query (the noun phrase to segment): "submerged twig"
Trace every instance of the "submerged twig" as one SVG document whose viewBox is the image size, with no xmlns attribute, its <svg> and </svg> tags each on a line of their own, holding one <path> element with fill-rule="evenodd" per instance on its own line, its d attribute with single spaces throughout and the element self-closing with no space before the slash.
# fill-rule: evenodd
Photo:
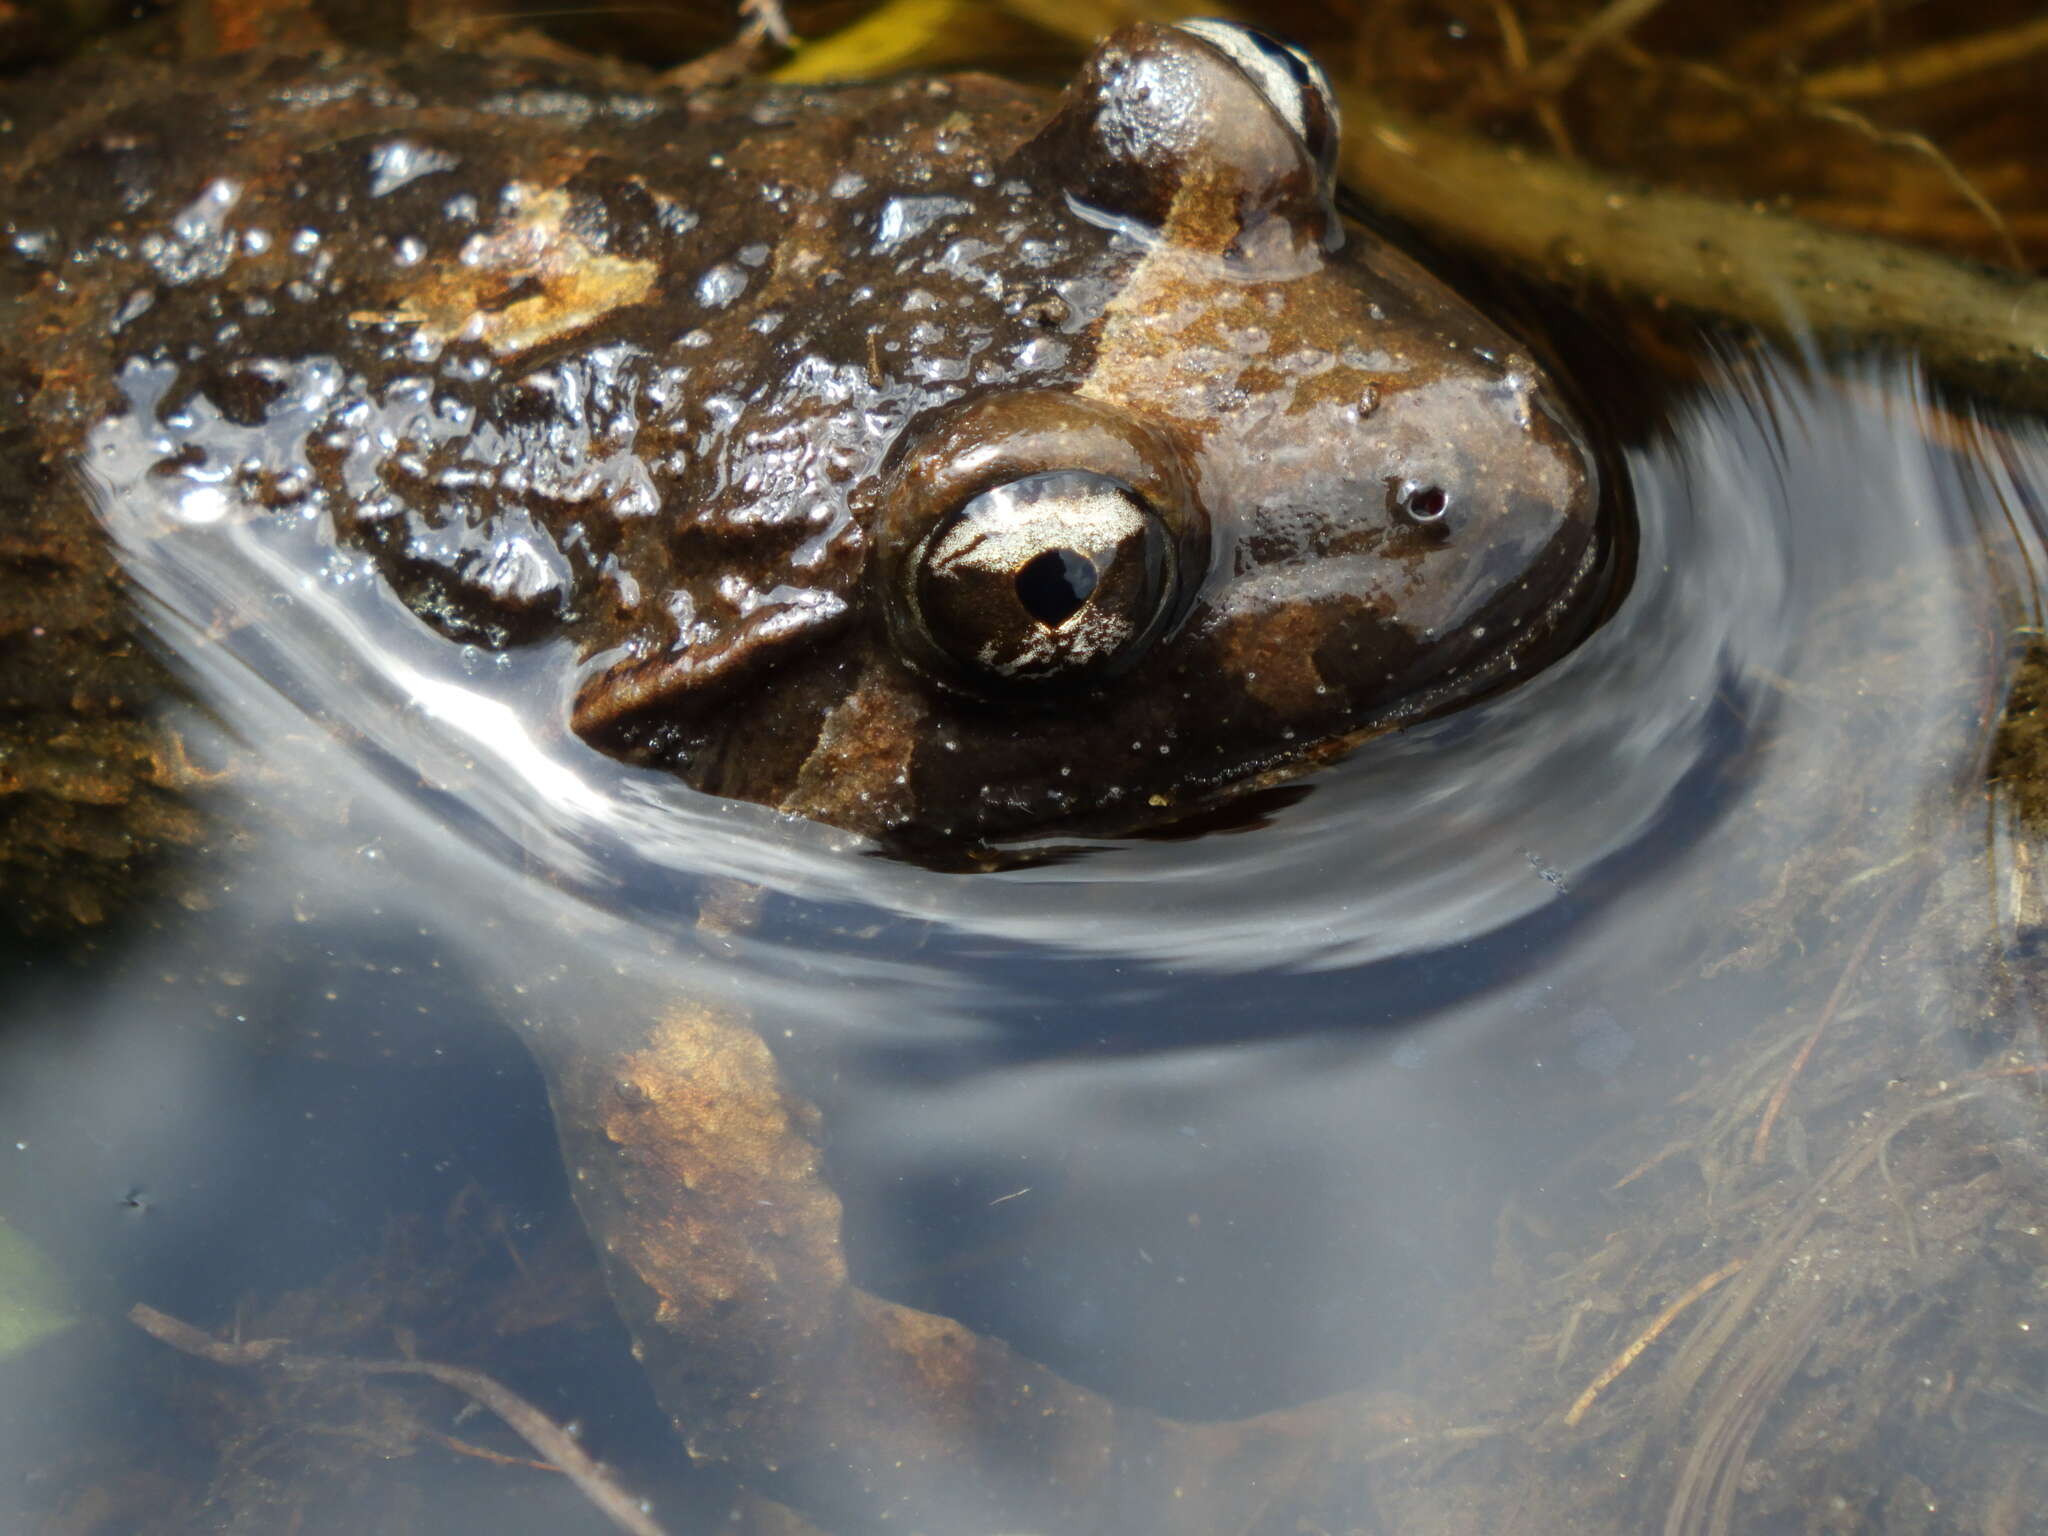
<svg viewBox="0 0 2048 1536">
<path fill-rule="evenodd" d="M 247 1341 L 221 1339 L 145 1304 L 138 1303 L 130 1309 L 129 1320 L 144 1332 L 181 1352 L 225 1366 L 244 1367 L 268 1363 L 287 1347 L 288 1341 L 276 1338 Z"/>
<path fill-rule="evenodd" d="M 489 1449 L 440 1431 L 426 1429 L 425 1433 L 437 1443 L 456 1454 L 498 1465 L 558 1474 L 563 1470 L 551 1462 L 530 1457 L 515 1456 Z"/>
<path fill-rule="evenodd" d="M 2048 17 L 2039 17 L 2007 29 L 1936 43 L 1906 53 L 1813 72 L 1799 82 L 1803 95 L 1816 100 L 1859 99 L 1941 87 L 1981 71 L 2021 63 L 2048 51 Z"/>
<path fill-rule="evenodd" d="M 1879 127 L 1861 113 L 1836 105 L 1807 101 L 1805 111 L 1819 118 L 1857 133 L 1881 149 L 1897 149 L 1926 160 L 1998 238 L 2005 260 L 2016 271 L 2025 272 L 2028 264 L 2009 220 L 1965 172 L 1932 140 L 1920 133 Z"/>
<path fill-rule="evenodd" d="M 1697 1143 L 1693 1137 L 1672 1139 L 1608 1187 L 1608 1193 L 1618 1191 L 1657 1168 L 1674 1156 L 1691 1148 Z"/>
<path fill-rule="evenodd" d="M 1582 26 L 1564 47 L 1531 72 L 1523 83 L 1530 91 L 1546 94 L 1555 93 L 1570 83 L 1591 53 L 1601 46 L 1621 38 L 1660 7 L 1665 0 L 1610 0 L 1609 4 Z"/>
<path fill-rule="evenodd" d="M 274 1366 L 297 1374 L 376 1375 L 415 1375 L 429 1377 L 462 1392 L 502 1420 L 556 1470 L 568 1477 L 599 1511 L 628 1536 L 664 1536 L 660 1526 L 569 1433 L 532 1404 L 490 1376 L 470 1368 L 415 1360 L 364 1360 L 291 1354 L 288 1340 L 233 1341 L 220 1339 L 144 1303 L 132 1306 L 128 1319 L 138 1328 L 171 1347 L 219 1365 L 235 1367 Z"/>
<path fill-rule="evenodd" d="M 1687 1310 L 1725 1280 L 1743 1268 L 1747 1260 L 1739 1256 L 1696 1282 L 1671 1303 L 1597 1375 L 1565 1414 L 1564 1423 L 1572 1428 L 1578 1425 L 1603 1392 L 1631 1366 L 1637 1358 Z"/>
<path fill-rule="evenodd" d="M 1523 28 L 1510 0 L 1492 0 L 1505 58 L 1516 79 L 1526 80 L 1532 69 L 1532 62 Z M 1532 105 L 1532 110 L 1550 141 L 1554 153 L 1565 159 L 1576 158 L 1570 137 L 1553 94 L 1543 94 Z"/>
</svg>

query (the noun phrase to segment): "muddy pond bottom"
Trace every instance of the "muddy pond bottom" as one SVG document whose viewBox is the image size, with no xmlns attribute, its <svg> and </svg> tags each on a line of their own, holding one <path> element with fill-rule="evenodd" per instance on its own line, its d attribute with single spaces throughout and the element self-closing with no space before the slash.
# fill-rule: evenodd
<svg viewBox="0 0 2048 1536">
<path fill-rule="evenodd" d="M 141 1301 L 227 1340 L 280 1338 L 309 1360 L 432 1360 L 486 1371 L 567 1424 L 669 1530 L 769 1529 L 759 1498 L 792 1493 L 820 1530 L 860 1530 L 892 1518 L 869 1467 L 668 1425 L 570 1204 L 582 1145 L 646 1097 L 623 1017 L 740 1041 L 720 1070 L 780 1074 L 768 1153 L 818 1149 L 780 1188 L 829 1188 L 848 1287 L 820 1316 L 950 1319 L 961 1338 L 1114 1404 L 1171 1458 L 1188 1423 L 1227 1427 L 1261 1498 L 1220 1525 L 1151 1497 L 1135 1450 L 1099 1530 L 1459 1530 L 2022 1529 L 2048 1495 L 2048 1138 L 2041 1125 L 2039 830 L 1994 779 L 2025 774 L 2004 702 L 2034 687 L 2048 432 L 1936 407 L 1911 367 L 1875 361 L 1820 374 L 1751 354 L 1672 397 L 1617 458 L 1641 527 L 1634 582 L 1612 618 L 1562 663 L 1469 709 L 1369 744 L 1226 833 L 1079 846 L 1035 867 L 964 877 L 872 857 L 854 839 L 705 797 L 582 750 L 534 709 L 538 673 L 516 654 L 455 653 L 304 523 L 251 517 L 192 526 L 140 490 L 102 509 L 159 635 L 218 722 L 185 721 L 191 739 L 263 762 L 251 779 L 269 835 L 199 910 L 136 921 L 79 960 L 12 952 L 0 1054 L 0 1235 L 24 1255 L 0 1285 L 50 1324 L 0 1361 L 0 1525 L 41 1530 L 568 1531 L 612 1528 L 580 1491 L 443 1381 L 191 1359 L 129 1325 Z M 917 1529 L 970 1530 L 988 1504 L 1062 1474 L 990 1414 L 933 1422 Z M 801 1384 L 836 1337 L 791 1311 L 751 1324 L 743 1273 L 716 1353 Z M 811 1217 L 753 1196 L 784 1278 L 797 1270 Z M 95 446 L 112 462 L 144 450 L 113 423 Z M 268 616 L 222 639 L 207 623 L 220 610 Z"/>
</svg>

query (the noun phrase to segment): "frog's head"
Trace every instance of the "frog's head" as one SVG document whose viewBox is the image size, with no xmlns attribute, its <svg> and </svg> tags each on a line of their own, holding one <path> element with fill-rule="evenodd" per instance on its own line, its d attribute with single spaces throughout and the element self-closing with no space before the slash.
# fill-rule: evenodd
<svg viewBox="0 0 2048 1536">
<path fill-rule="evenodd" d="M 1017 164 L 1056 181 L 1076 216 L 1143 250 L 1094 324 L 1092 366 L 1071 388 L 984 392 L 932 412 L 896 445 L 877 585 L 898 651 L 928 684 L 938 729 L 910 766 L 921 825 L 1023 829 L 1066 808 L 1136 822 L 1473 696 L 1547 654 L 1590 604 L 1596 553 L 1594 465 L 1552 388 L 1526 352 L 1426 274 L 1337 216 L 1332 195 L 1339 113 L 1323 72 L 1297 50 L 1245 28 L 1203 21 L 1180 28 L 1133 26 L 1102 45 Z"/>
<path fill-rule="evenodd" d="M 988 376 L 987 357 L 1035 353 L 999 327 L 965 381 L 911 400 L 851 505 L 867 541 L 853 610 L 868 620 L 831 644 L 833 683 L 787 683 L 817 702 L 800 744 L 755 734 L 691 774 L 705 786 L 949 856 L 996 839 L 1144 827 L 1328 758 L 1364 735 L 1442 711 L 1538 667 L 1584 630 L 1599 599 L 1595 467 L 1554 388 L 1524 349 L 1438 282 L 1335 211 L 1338 108 L 1323 73 L 1301 53 L 1249 28 L 1199 22 L 1127 27 L 1099 47 L 1046 122 L 994 157 L 982 183 L 1042 249 L 1066 251 L 1053 297 L 1011 308 L 1042 327 L 1056 361 Z M 939 229 L 921 272 L 960 263 L 961 231 Z M 583 722 L 604 731 L 619 690 L 585 694 Z M 977 240 L 1001 221 L 974 214 Z"/>
</svg>

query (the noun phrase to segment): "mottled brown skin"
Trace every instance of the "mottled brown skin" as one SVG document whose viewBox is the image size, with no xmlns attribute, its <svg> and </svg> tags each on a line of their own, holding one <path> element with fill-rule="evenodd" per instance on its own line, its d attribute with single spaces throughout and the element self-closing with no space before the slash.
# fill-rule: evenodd
<svg viewBox="0 0 2048 1536">
<path fill-rule="evenodd" d="M 1595 492 L 1586 452 L 1540 373 L 1504 334 L 1367 233 L 1340 229 L 1307 151 L 1242 73 L 1185 34 L 1140 26 L 1105 47 L 1056 113 L 1038 92 L 984 77 L 676 98 L 552 65 L 456 58 L 304 65 L 244 57 L 174 76 L 119 75 L 12 102 L 0 152 L 15 434 L 47 483 L 94 419 L 124 408 L 123 367 L 175 361 L 163 475 L 202 477 L 241 457 L 256 425 L 299 444 L 290 474 L 274 463 L 237 479 L 248 499 L 285 511 L 316 503 L 344 538 L 370 550 L 419 616 L 455 640 L 498 647 L 566 635 L 583 661 L 571 720 L 589 742 L 689 781 L 936 855 L 1056 830 L 1129 830 L 1321 758 L 1356 736 L 1451 706 L 1568 644 L 1592 609 Z M 1102 468 L 1096 446 L 1053 429 L 1023 441 L 1047 401 L 1087 406 L 1174 469 L 1160 507 L 1182 559 L 1160 632 L 1107 676 L 1016 684 L 933 665 L 895 578 L 933 524 L 997 473 Z M 1152 81 L 1157 121 L 1118 110 L 1138 76 Z M 300 409 L 317 358 L 340 377 L 316 409 Z M 959 419 L 971 411 L 984 463 L 967 467 Z M 1434 494 L 1444 510 L 1425 524 L 1403 508 Z"/>
<path fill-rule="evenodd" d="M 203 778 L 147 716 L 166 679 L 132 637 L 119 573 L 70 469 L 97 423 L 133 408 L 135 367 L 176 372 L 156 411 L 164 486 L 216 476 L 254 507 L 320 514 L 452 645 L 562 643 L 566 723 L 598 748 L 945 862 L 981 863 L 1003 839 L 1147 827 L 1329 757 L 1361 735 L 1444 709 L 1543 663 L 1583 630 L 1599 600 L 1592 469 L 1548 384 L 1505 335 L 1379 241 L 1336 223 L 1322 164 L 1243 71 L 1186 33 L 1138 26 L 1105 43 L 1062 102 L 987 77 L 686 97 L 565 64 L 460 58 L 292 61 L 250 56 L 172 72 L 90 67 L 0 103 L 0 327 L 8 343 L 0 454 L 0 872 L 15 903 L 90 923 L 150 859 L 218 833 L 188 808 Z M 849 1281 L 811 1109 L 790 1095 L 753 1025 L 676 999 L 614 996 L 575 968 L 518 992 L 551 1088 L 576 1194 L 651 1379 L 689 1444 L 844 1528 L 1249 1530 L 1318 1442 L 1320 1420 L 1191 1427 L 1111 1404 L 951 1322 L 867 1296 Z M 942 638 L 915 604 L 928 539 L 982 491 L 1050 469 L 1113 476 L 1157 518 L 1165 597 L 1099 667 L 1006 680 Z"/>
</svg>

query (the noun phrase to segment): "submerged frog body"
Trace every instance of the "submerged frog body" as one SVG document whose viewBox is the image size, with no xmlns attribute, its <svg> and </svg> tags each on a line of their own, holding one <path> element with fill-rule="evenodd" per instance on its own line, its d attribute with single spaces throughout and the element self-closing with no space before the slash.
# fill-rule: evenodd
<svg viewBox="0 0 2048 1536">
<path fill-rule="evenodd" d="M 1103 45 L 1062 101 L 981 76 L 818 91 L 758 87 L 684 99 L 535 64 L 451 59 L 312 65 L 227 60 L 205 77 L 110 83 L 89 108 L 21 102 L 7 138 L 11 336 L 41 464 L 59 464 L 109 412 L 154 413 L 162 452 L 148 472 L 206 518 L 228 502 L 320 516 L 451 642 L 493 648 L 555 642 L 564 661 L 560 709 L 585 741 L 695 785 L 929 852 L 1064 828 L 1127 830 L 1319 759 L 1358 735 L 1446 708 L 1540 663 L 1580 633 L 1597 597 L 1594 474 L 1550 383 L 1513 340 L 1332 207 L 1335 108 L 1314 66 L 1254 33 L 1135 26 Z"/>
</svg>

